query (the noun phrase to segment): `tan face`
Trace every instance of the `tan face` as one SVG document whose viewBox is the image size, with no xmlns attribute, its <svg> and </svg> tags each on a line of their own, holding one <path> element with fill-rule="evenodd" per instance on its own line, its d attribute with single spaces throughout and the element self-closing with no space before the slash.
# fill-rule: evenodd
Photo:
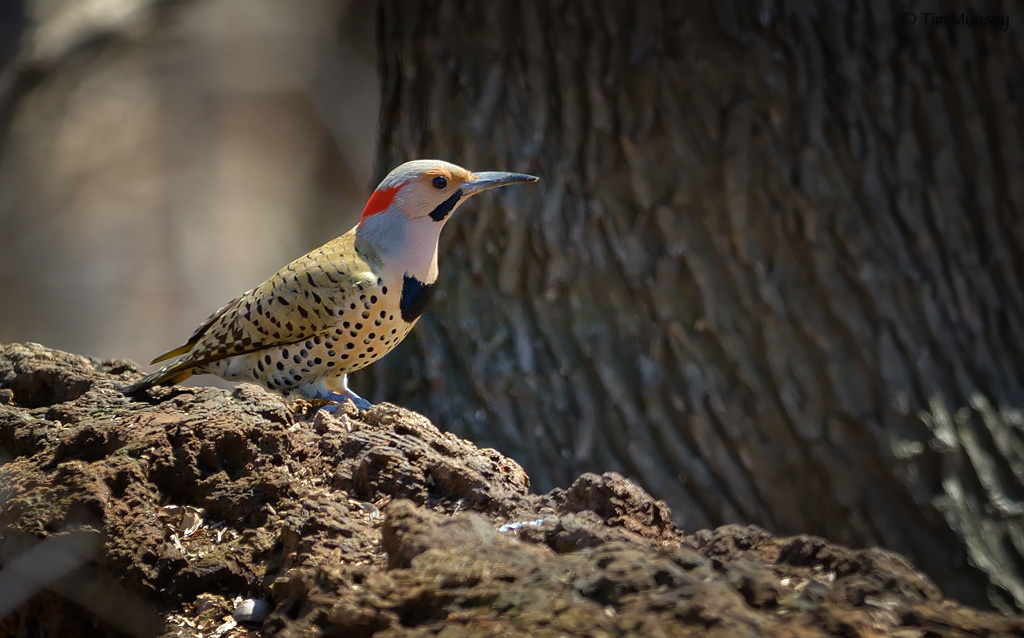
<svg viewBox="0 0 1024 638">
<path fill-rule="evenodd" d="M 409 218 L 413 219 L 430 214 L 437 207 L 456 194 L 460 187 L 472 177 L 470 172 L 457 166 L 449 165 L 432 167 L 420 172 L 406 184 L 396 201 Z"/>
</svg>

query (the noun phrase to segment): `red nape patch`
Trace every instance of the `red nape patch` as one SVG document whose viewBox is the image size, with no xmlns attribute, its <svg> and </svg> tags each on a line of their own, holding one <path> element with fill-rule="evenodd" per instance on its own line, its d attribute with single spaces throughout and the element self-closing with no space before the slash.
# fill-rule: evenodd
<svg viewBox="0 0 1024 638">
<path fill-rule="evenodd" d="M 370 197 L 363 210 L 360 222 L 373 215 L 382 212 L 389 207 L 394 198 L 401 186 L 402 185 L 375 191 Z"/>
</svg>

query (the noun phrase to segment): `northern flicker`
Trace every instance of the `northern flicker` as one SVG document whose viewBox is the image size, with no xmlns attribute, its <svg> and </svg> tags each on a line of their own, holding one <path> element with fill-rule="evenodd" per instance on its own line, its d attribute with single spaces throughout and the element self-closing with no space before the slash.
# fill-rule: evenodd
<svg viewBox="0 0 1024 638">
<path fill-rule="evenodd" d="M 210 373 L 229 380 L 255 382 L 283 394 L 339 402 L 350 398 L 361 410 L 371 405 L 348 388 L 347 374 L 366 366 L 384 356 L 406 337 L 420 316 L 431 295 L 438 273 L 437 253 L 439 234 L 454 210 L 470 196 L 491 188 L 539 180 L 531 175 L 502 172 L 475 172 L 438 160 L 416 160 L 401 165 L 389 173 L 371 195 L 355 228 L 287 265 L 260 286 L 244 293 L 215 312 L 198 327 L 187 343 L 154 359 L 150 365 L 176 357 L 180 358 L 123 390 L 131 395 L 155 386 L 174 384 L 196 374 Z"/>
</svg>

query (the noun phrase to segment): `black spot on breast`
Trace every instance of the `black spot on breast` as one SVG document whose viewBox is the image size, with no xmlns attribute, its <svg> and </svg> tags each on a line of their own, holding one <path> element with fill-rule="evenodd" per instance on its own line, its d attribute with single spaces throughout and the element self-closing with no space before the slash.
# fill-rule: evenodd
<svg viewBox="0 0 1024 638">
<path fill-rule="evenodd" d="M 454 192 L 451 196 L 439 205 L 429 214 L 430 218 L 437 222 L 443 221 L 451 212 L 460 200 L 462 196 L 462 192 L 460 188 Z M 403 298 L 404 296 L 404 285 L 403 287 Z"/>
<path fill-rule="evenodd" d="M 433 292 L 434 284 L 426 284 L 413 277 L 406 275 L 403 279 L 403 285 L 400 303 L 401 318 L 407 322 L 411 322 L 417 319 L 423 312 Z"/>
</svg>

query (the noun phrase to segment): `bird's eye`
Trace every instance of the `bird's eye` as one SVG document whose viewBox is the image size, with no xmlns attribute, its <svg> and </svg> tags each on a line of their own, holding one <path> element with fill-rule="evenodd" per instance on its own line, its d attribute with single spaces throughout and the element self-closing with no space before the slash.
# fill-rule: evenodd
<svg viewBox="0 0 1024 638">
<path fill-rule="evenodd" d="M 443 177 L 439 176 L 432 179 L 432 186 L 439 190 L 443 190 L 447 185 L 447 180 Z"/>
</svg>

